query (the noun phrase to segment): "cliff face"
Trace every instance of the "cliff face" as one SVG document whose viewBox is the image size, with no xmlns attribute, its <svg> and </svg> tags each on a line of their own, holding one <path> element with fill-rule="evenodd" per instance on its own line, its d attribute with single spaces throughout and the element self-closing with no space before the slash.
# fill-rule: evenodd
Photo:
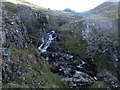
<svg viewBox="0 0 120 90">
<path fill-rule="evenodd" d="M 3 79 L 2 80 L 4 88 L 9 87 L 14 87 L 27 88 L 31 87 L 40 88 L 54 88 L 77 87 L 100 88 L 116 88 L 120 87 L 119 74 L 119 67 L 118 52 L 117 47 L 118 49 L 117 24 L 117 17 L 113 18 L 112 15 L 108 16 L 108 14 L 102 14 L 98 13 L 98 11 L 102 12 L 103 9 L 98 9 L 102 7 L 99 7 L 87 15 L 87 17 L 82 17 L 78 15 L 80 14 L 75 14 L 67 13 L 63 11 L 55 11 L 43 8 L 40 8 L 36 6 L 26 2 L 20 2 L 20 1 L 15 4 L 8 2 L 3 2 L 2 11 L 2 30 L 0 34 L 1 36 L 1 40 L 2 46 L 1 50 L 3 55 L 2 56 L 3 60 L 2 61 L 2 75 Z M 112 6 L 112 4 L 109 5 Z M 112 14 L 115 15 L 117 14 Z"/>
<path fill-rule="evenodd" d="M 2 10 L 2 39 L 2 56 L 3 60 L 2 61 L 2 76 L 3 88 L 34 88 L 32 87 L 39 88 L 54 88 L 67 87 L 67 84 L 59 79 L 59 78 L 50 71 L 49 66 L 41 56 L 33 44 L 33 40 L 32 42 L 28 29 L 29 30 L 25 25 L 22 19 L 24 19 L 25 18 L 21 18 L 21 14 L 15 12 L 15 9 L 17 9 L 16 5 L 13 4 L 8 2 L 9 3 L 5 2 L 7 3 L 3 3 Z M 29 21 L 29 19 L 27 18 L 30 23 L 32 20 Z M 33 16 L 33 18 L 34 22 L 35 20 Z M 27 9 L 25 8 L 21 6 L 22 8 Z M 35 14 L 34 11 L 33 14 Z M 37 18 L 36 16 L 35 18 Z M 26 21 L 27 23 L 27 20 Z"/>
</svg>

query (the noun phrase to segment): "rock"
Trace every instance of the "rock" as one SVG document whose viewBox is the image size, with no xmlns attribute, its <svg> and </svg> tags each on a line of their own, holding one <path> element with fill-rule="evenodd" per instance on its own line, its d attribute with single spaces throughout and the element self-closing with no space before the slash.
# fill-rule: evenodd
<svg viewBox="0 0 120 90">
<path fill-rule="evenodd" d="M 106 83 L 103 81 L 95 81 L 95 82 L 87 87 L 88 88 L 100 88 L 98 89 L 103 88 L 110 89 L 110 86 Z"/>
<path fill-rule="evenodd" d="M 33 56 L 32 54 L 29 54 L 28 57 L 29 60 L 31 60 Z"/>
<path fill-rule="evenodd" d="M 72 68 L 66 68 L 64 71 L 64 76 L 66 77 L 70 77 L 71 75 L 71 71 L 70 73 L 71 69 Z"/>
<path fill-rule="evenodd" d="M 84 87 L 93 83 L 95 80 L 89 75 L 80 71 L 76 71 L 76 72 L 73 76 L 68 78 L 69 77 L 62 78 L 62 80 L 66 81 L 70 84 L 68 85 L 73 88 L 74 87 L 80 87 L 78 88 L 83 87 Z"/>
<path fill-rule="evenodd" d="M 113 87 L 111 88 L 120 88 L 120 82 L 116 77 L 109 74 L 110 75 L 108 75 L 104 77 L 104 81 L 106 82 L 111 86 Z"/>
<path fill-rule="evenodd" d="M 75 82 L 80 82 L 78 83 L 82 82 L 86 84 L 90 84 L 90 83 L 94 82 L 94 79 L 89 75 L 80 71 L 76 71 L 75 75 L 72 77 L 74 77 L 73 80 Z"/>
<path fill-rule="evenodd" d="M 3 60 L 7 60 L 10 61 L 10 56 L 11 54 L 9 49 L 5 48 L 2 50 L 2 54 Z"/>
<path fill-rule="evenodd" d="M 2 45 L 4 43 L 6 39 L 5 32 L 4 31 L 0 31 L 0 41 Z"/>
<path fill-rule="evenodd" d="M 70 88 L 76 88 L 77 87 L 76 83 L 70 82 L 68 83 L 70 84 L 68 84 Z"/>
<path fill-rule="evenodd" d="M 16 74 L 17 76 L 21 76 L 22 74 L 22 72 L 18 70 L 17 70 Z"/>
<path fill-rule="evenodd" d="M 103 80 L 113 88 L 120 88 L 120 82 L 117 77 L 110 72 L 106 70 L 101 71 L 103 72 L 98 73 L 97 77 L 98 77 Z"/>
</svg>

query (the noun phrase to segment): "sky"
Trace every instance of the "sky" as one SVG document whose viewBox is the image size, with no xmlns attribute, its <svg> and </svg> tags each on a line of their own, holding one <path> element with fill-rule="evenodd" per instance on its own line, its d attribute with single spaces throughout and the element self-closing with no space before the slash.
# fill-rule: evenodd
<svg viewBox="0 0 120 90">
<path fill-rule="evenodd" d="M 69 8 L 75 11 L 80 12 L 86 11 L 92 9 L 97 6 L 101 4 L 107 0 L 25 0 L 32 3 L 43 7 L 52 9 L 52 10 L 56 9 L 57 10 L 63 10 L 67 8 Z"/>
</svg>

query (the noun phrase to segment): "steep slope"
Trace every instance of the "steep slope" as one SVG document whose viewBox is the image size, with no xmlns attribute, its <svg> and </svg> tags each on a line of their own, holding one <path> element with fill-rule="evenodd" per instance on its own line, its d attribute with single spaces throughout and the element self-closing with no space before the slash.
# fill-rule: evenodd
<svg viewBox="0 0 120 90">
<path fill-rule="evenodd" d="M 68 12 L 47 9 L 40 7 L 34 5 L 26 2 L 20 2 L 20 0 L 13 0 L 17 2 L 13 3 L 7 2 L 3 3 L 3 31 L 2 35 L 3 45 L 3 87 L 24 87 L 22 88 L 31 87 L 45 87 L 50 88 L 50 87 L 54 88 L 58 87 L 67 87 L 66 82 L 68 83 L 69 87 L 74 88 L 79 88 L 83 87 L 92 88 L 116 88 L 120 87 L 120 83 L 118 79 L 119 77 L 119 71 L 118 50 L 117 52 L 118 45 L 117 38 L 118 40 L 117 33 L 117 25 L 116 18 L 112 17 L 107 14 L 104 14 L 105 9 L 101 9 L 104 5 L 92 11 L 86 15 L 82 17 L 78 15 Z M 97 12 L 99 10 L 103 11 L 103 13 Z M 59 80 L 60 77 L 63 81 Z M 4 39 L 6 35 L 6 40 Z M 117 13 L 113 14 L 114 15 Z"/>
<path fill-rule="evenodd" d="M 24 24 L 24 23 L 21 18 L 17 12 L 19 12 L 19 10 L 20 9 L 16 8 L 16 5 L 9 2 L 4 2 L 2 8 L 2 15 L 3 19 L 2 26 L 2 37 L 3 43 L 2 41 L 3 46 L 1 50 L 2 50 L 3 55 L 2 66 L 2 76 L 3 88 L 54 88 L 67 87 L 67 84 L 59 79 L 58 77 L 51 72 L 49 66 L 41 56 L 32 43 L 29 36 L 28 30 Z"/>
<path fill-rule="evenodd" d="M 104 3 L 98 6 L 92 10 L 90 11 L 97 13 L 101 13 L 99 12 L 105 13 L 109 12 L 112 11 L 110 12 L 117 11 L 118 7 L 118 2 L 104 2 Z"/>
<path fill-rule="evenodd" d="M 104 3 L 93 9 L 88 12 L 92 15 L 102 15 L 100 16 L 106 18 L 110 19 L 114 19 L 118 17 L 118 2 L 104 2 Z M 97 17 L 96 16 L 96 18 L 97 18 Z M 98 16 L 98 18 L 99 18 L 99 17 Z"/>
<path fill-rule="evenodd" d="M 84 20 L 85 18 L 85 24 L 84 22 L 83 28 L 84 28 L 82 33 L 84 40 L 88 41 L 87 52 L 91 57 L 96 58 L 97 58 L 96 62 L 99 63 L 98 68 L 98 72 L 101 73 L 105 70 L 107 73 L 107 71 L 112 73 L 110 74 L 112 75 L 116 73 L 118 75 L 117 78 L 120 78 L 119 76 L 120 74 L 119 67 L 120 63 L 119 58 L 119 51 L 118 46 L 119 48 L 118 39 L 119 39 L 118 34 L 118 27 L 119 23 L 118 18 L 118 3 L 116 2 L 106 2 L 97 7 L 92 10 L 89 11 L 85 13 L 86 15 L 83 14 Z M 110 67 L 113 67 L 114 67 L 114 69 L 110 69 Z M 110 85 L 109 79 L 105 81 L 108 82 L 109 82 Z M 109 66 L 106 65 L 110 65 L 110 66 L 109 68 Z M 104 79 L 106 78 L 105 76 Z M 105 75 L 105 72 L 104 73 Z"/>
<path fill-rule="evenodd" d="M 80 29 L 77 28 L 79 27 L 73 28 L 69 27 L 69 23 L 74 20 L 75 22 L 78 18 L 80 19 L 81 17 L 76 16 L 72 14 L 59 11 L 53 11 L 42 8 L 35 7 L 22 4 L 19 3 L 15 4 L 7 2 L 4 2 L 3 5 L 3 29 L 5 32 L 6 37 L 6 41 L 3 46 L 5 50 L 3 50 L 3 53 L 8 53 L 8 56 L 4 55 L 3 54 L 3 59 L 7 59 L 9 61 L 5 62 L 3 60 L 3 79 L 4 85 L 3 87 L 52 87 L 67 87 L 66 83 L 56 78 L 58 77 L 53 75 L 49 70 L 49 66 L 51 67 L 51 71 L 55 73 L 56 71 L 58 74 L 63 73 L 64 76 L 72 76 L 68 74 L 70 73 L 68 72 L 73 72 L 72 77 L 74 77 L 72 81 L 68 82 L 71 83 L 70 87 L 74 87 L 73 83 L 72 85 L 74 78 L 75 80 L 74 82 L 78 82 L 75 78 L 75 71 L 76 65 L 80 64 L 82 59 L 78 56 L 73 55 L 78 58 L 79 62 L 75 63 L 73 59 L 69 61 L 69 54 L 63 52 L 68 52 L 63 47 L 61 51 L 60 47 L 64 44 L 64 40 L 61 39 L 65 36 L 69 36 L 68 41 L 70 38 L 69 34 L 67 35 L 64 34 L 64 28 L 66 28 L 65 32 L 70 33 L 74 29 L 76 29 L 75 30 L 74 34 L 82 31 L 76 31 Z M 48 43 L 44 45 L 48 45 L 49 41 L 47 41 L 47 37 L 49 34 L 52 29 L 53 31 L 63 35 L 57 38 L 62 42 L 54 43 L 53 42 L 54 47 L 52 49 L 50 45 L 49 50 L 50 51 L 54 51 L 58 50 L 59 51 L 61 56 L 55 56 L 53 52 L 52 56 L 50 57 L 54 57 L 49 61 L 51 63 L 50 65 L 46 65 L 44 59 L 39 56 L 39 52 L 33 50 L 36 48 L 37 49 L 43 42 L 44 37 L 46 42 Z M 79 72 L 77 77 L 83 77 L 83 79 L 80 79 L 78 84 L 77 86 L 75 87 L 80 86 L 79 84 L 80 82 L 82 87 L 83 86 L 93 83 L 94 79 L 90 75 L 94 76 L 95 74 L 92 70 L 91 72 L 87 71 L 92 69 L 88 68 L 87 61 L 85 61 L 87 66 L 84 66 L 83 73 L 82 71 L 79 76 Z M 58 71 L 60 70 L 62 65 L 59 63 L 61 59 L 59 58 L 63 58 L 62 62 L 63 64 L 68 63 L 68 65 L 63 67 L 63 71 Z M 74 68 L 70 67 L 72 63 L 75 64 Z M 77 54 L 75 50 L 73 51 L 75 52 L 70 52 Z M 34 79 L 32 80 L 31 78 L 36 77 L 34 81 Z M 45 85 L 41 86 L 41 82 Z M 56 62 L 57 63 L 53 65 L 51 64 Z M 55 44 L 59 44 L 56 46 L 58 47 L 57 49 Z M 73 44 L 72 49 L 74 49 L 74 45 Z M 15 71 L 11 69 L 16 68 Z M 51 34 L 49 40 L 51 40 Z M 69 45 L 72 43 L 70 41 Z M 8 64 L 11 62 L 13 64 Z M 16 66 L 13 65 L 14 62 Z M 31 73 L 36 73 L 38 74 L 33 74 Z M 79 36 L 76 37 L 79 39 Z M 43 61 L 44 63 L 42 63 L 42 59 Z M 74 25 L 71 24 L 73 27 Z M 15 67 L 18 66 L 19 68 Z M 71 40 L 74 41 L 74 39 Z M 78 25 L 80 24 L 79 22 Z M 81 53 L 82 55 L 82 50 Z M 30 58 L 30 63 L 29 61 Z M 33 72 L 28 72 L 31 71 Z"/>
</svg>

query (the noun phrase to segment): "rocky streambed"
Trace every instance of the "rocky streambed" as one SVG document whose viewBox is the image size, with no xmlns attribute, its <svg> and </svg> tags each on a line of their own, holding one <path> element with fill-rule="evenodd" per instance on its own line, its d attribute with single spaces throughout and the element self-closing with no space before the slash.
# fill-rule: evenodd
<svg viewBox="0 0 120 90">
<path fill-rule="evenodd" d="M 47 38 L 42 38 L 42 43 L 38 48 L 38 49 L 43 57 L 44 57 L 49 64 L 52 72 L 60 76 L 61 80 L 68 82 L 68 84 L 71 88 L 76 87 L 85 87 L 91 84 L 98 79 L 96 77 L 97 72 L 96 68 L 96 64 L 95 64 L 93 59 L 89 58 L 84 58 L 84 59 L 79 56 L 80 55 L 76 55 L 69 53 L 62 52 L 56 51 L 57 52 L 53 51 L 53 52 L 48 50 L 49 47 L 50 49 L 50 44 L 54 42 L 55 41 L 57 41 L 58 35 L 54 30 L 51 30 L 46 37 Z"/>
</svg>

